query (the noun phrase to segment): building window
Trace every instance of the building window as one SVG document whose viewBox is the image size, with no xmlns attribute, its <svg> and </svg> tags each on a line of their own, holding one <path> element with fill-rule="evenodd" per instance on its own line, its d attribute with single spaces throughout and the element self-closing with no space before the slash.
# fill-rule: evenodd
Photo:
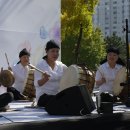
<svg viewBox="0 0 130 130">
<path fill-rule="evenodd" d="M 117 14 L 117 11 L 113 11 L 113 14 Z"/>
<path fill-rule="evenodd" d="M 116 20 L 117 20 L 117 16 L 114 16 L 113 19 Z"/>
<path fill-rule="evenodd" d="M 112 24 L 117 24 L 117 20 L 116 20 L 112 22 L 114 23 Z"/>
<path fill-rule="evenodd" d="M 105 2 L 105 5 L 108 5 L 108 2 Z"/>
<path fill-rule="evenodd" d="M 115 10 L 118 8 L 115 6 L 112 8 Z"/>
<path fill-rule="evenodd" d="M 116 31 L 112 31 L 114 32 L 112 33 L 116 35 L 118 33 Z"/>
<path fill-rule="evenodd" d="M 108 30 L 109 28 L 110 27 L 105 27 L 105 30 Z"/>
<path fill-rule="evenodd" d="M 113 26 L 113 29 L 116 29 L 116 26 Z"/>
<path fill-rule="evenodd" d="M 114 1 L 113 4 L 117 4 L 117 1 Z"/>
</svg>

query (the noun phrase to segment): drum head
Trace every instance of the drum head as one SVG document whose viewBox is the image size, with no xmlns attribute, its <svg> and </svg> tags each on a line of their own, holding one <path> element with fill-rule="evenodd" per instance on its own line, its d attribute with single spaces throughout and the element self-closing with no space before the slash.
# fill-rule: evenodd
<svg viewBox="0 0 130 130">
<path fill-rule="evenodd" d="M 9 70 L 3 70 L 0 75 L 0 83 L 5 87 L 9 87 L 13 85 L 15 80 L 14 77 L 13 72 Z"/>
<path fill-rule="evenodd" d="M 127 68 L 123 67 L 118 71 L 113 84 L 113 91 L 115 96 L 118 96 L 121 92 L 123 88 L 123 86 L 120 86 L 120 83 L 122 83 L 126 81 L 126 69 Z"/>
<path fill-rule="evenodd" d="M 79 73 L 78 69 L 76 65 L 72 65 L 70 66 L 69 66 L 63 75 L 60 82 L 60 91 L 64 90 L 65 89 L 79 84 Z"/>
</svg>

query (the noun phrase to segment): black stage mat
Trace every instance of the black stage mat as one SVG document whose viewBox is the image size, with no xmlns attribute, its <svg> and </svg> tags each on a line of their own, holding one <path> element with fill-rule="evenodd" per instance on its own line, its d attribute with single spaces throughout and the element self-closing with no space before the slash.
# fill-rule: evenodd
<svg viewBox="0 0 130 130">
<path fill-rule="evenodd" d="M 130 113 L 128 112 L 126 112 L 124 113 L 105 114 L 99 114 L 101 115 L 95 114 L 88 115 L 81 117 L 77 118 L 73 118 L 61 119 L 56 119 L 45 121 L 47 120 L 41 121 L 26 122 L 22 123 L 13 123 L 0 125 L 0 130 L 107 130 L 130 130 Z"/>
</svg>

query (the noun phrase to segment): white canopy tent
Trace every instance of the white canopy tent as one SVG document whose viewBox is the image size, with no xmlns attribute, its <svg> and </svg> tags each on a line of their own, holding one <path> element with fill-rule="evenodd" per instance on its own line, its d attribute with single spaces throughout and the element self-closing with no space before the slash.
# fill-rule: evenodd
<svg viewBox="0 0 130 130">
<path fill-rule="evenodd" d="M 45 45 L 48 40 L 53 39 L 57 41 L 60 45 L 60 0 L 0 0 L 0 67 L 4 67 L 4 69 L 7 69 L 8 65 L 6 60 L 5 53 L 7 53 L 7 55 L 10 65 L 11 66 L 19 61 L 19 53 L 23 48 L 27 48 L 30 51 L 31 55 L 31 63 L 35 66 L 39 59 L 41 59 L 44 54 L 45 53 L 44 48 Z"/>
</svg>

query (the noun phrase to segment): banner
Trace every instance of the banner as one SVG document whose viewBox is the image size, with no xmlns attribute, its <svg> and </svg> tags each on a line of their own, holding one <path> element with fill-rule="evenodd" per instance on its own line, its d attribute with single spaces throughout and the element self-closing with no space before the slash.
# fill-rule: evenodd
<svg viewBox="0 0 130 130">
<path fill-rule="evenodd" d="M 24 48 L 26 48 L 31 53 L 31 57 L 30 58 L 31 64 L 36 65 L 39 60 L 45 55 L 45 51 L 44 49 L 45 45 L 48 40 L 53 39 L 60 44 L 60 0 L 0 0 L 0 68 L 3 67 L 6 69 L 8 68 L 7 59 L 6 61 L 5 52 L 7 55 L 10 66 L 17 63 L 19 60 L 19 52 Z"/>
</svg>

